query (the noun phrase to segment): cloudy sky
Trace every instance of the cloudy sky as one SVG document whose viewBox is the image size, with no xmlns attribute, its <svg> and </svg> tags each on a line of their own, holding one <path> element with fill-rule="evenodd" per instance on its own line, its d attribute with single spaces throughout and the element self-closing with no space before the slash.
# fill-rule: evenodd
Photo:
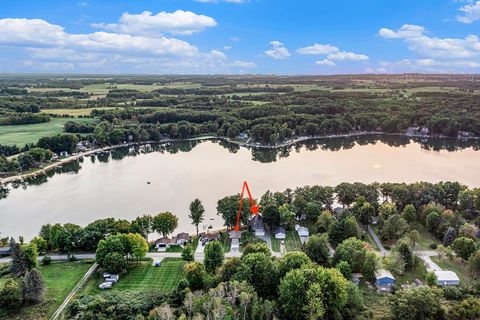
<svg viewBox="0 0 480 320">
<path fill-rule="evenodd" d="M 480 73 L 480 1 L 474 0 L 235 0 L 83 0 L 78 1 L 44 0 L 0 0 L 0 72 L 107 73 L 207 74 L 222 73 L 307 74 L 438 72 Z"/>
</svg>

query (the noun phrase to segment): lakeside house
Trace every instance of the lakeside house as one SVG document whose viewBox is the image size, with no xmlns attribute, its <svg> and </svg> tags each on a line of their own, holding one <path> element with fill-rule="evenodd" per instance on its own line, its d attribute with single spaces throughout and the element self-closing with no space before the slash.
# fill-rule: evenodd
<svg viewBox="0 0 480 320">
<path fill-rule="evenodd" d="M 159 251 L 166 251 L 167 247 L 168 249 L 172 244 L 176 244 L 176 239 L 171 239 L 167 237 L 163 237 L 158 239 L 155 241 L 155 246 L 158 252 Z"/>
<path fill-rule="evenodd" d="M 179 233 L 176 237 L 176 244 L 182 246 L 183 246 L 187 243 L 191 241 L 191 237 L 188 233 L 182 232 L 184 233 Z"/>
<path fill-rule="evenodd" d="M 281 227 L 276 227 L 274 231 L 275 239 L 280 239 L 282 240 L 286 238 L 286 233 L 285 228 Z"/>
<path fill-rule="evenodd" d="M 231 248 L 234 249 L 239 249 L 240 247 L 241 231 L 236 231 L 234 230 L 229 233 L 229 237 L 231 242 Z"/>
<path fill-rule="evenodd" d="M 250 219 L 250 224 L 251 230 L 256 234 L 254 235 L 258 237 L 262 237 L 265 235 L 265 231 L 263 221 L 263 217 L 259 214 L 254 216 L 253 216 L 251 220 Z"/>
<path fill-rule="evenodd" d="M 216 241 L 220 240 L 220 233 L 217 231 L 212 231 L 214 232 L 209 232 L 205 233 L 205 232 L 200 234 L 200 241 L 203 247 L 206 243 L 207 243 L 211 241 Z"/>
<path fill-rule="evenodd" d="M 406 135 L 409 136 L 428 136 L 429 132 L 429 129 L 426 127 L 409 127 L 408 129 L 407 127 Z"/>
<path fill-rule="evenodd" d="M 244 132 L 243 132 L 238 135 L 238 139 L 243 140 L 248 139 L 248 134 Z"/>
<path fill-rule="evenodd" d="M 442 271 L 436 270 L 434 272 L 437 279 L 436 281 L 437 285 L 442 286 L 458 286 L 460 281 L 459 277 L 457 276 L 455 272 L 451 271 Z"/>
<path fill-rule="evenodd" d="M 378 290 L 382 292 L 390 292 L 392 288 L 395 284 L 396 279 L 394 277 L 391 273 L 390 271 L 384 269 L 380 269 L 375 272 L 375 283 L 377 287 Z"/>
<path fill-rule="evenodd" d="M 295 229 L 297 232 L 300 238 L 301 243 L 303 244 L 308 240 L 309 236 L 309 231 L 307 227 L 304 227 L 297 224 L 296 226 L 295 224 Z"/>
</svg>

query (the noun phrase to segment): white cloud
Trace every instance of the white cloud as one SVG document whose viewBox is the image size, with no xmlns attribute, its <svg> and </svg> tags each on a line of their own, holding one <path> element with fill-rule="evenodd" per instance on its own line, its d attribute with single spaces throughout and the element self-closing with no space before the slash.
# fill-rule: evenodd
<svg viewBox="0 0 480 320">
<path fill-rule="evenodd" d="M 376 71 L 383 70 L 382 72 L 430 72 L 437 73 L 442 72 L 446 73 L 469 72 L 473 69 L 480 69 L 480 62 L 464 60 L 453 60 L 448 61 L 432 59 L 404 59 L 397 61 L 380 61 L 381 68 L 376 69 Z"/>
<path fill-rule="evenodd" d="M 327 58 L 330 60 L 339 60 L 344 61 L 342 60 L 358 61 L 362 61 L 369 60 L 369 56 L 362 54 L 351 53 L 353 52 L 340 51 L 340 52 L 333 53 L 328 55 Z"/>
<path fill-rule="evenodd" d="M 282 42 L 278 41 L 274 40 L 276 41 L 271 41 L 270 44 L 273 47 L 265 52 L 266 55 L 275 59 L 285 59 L 292 55 L 290 53 L 288 50 L 284 45 Z"/>
<path fill-rule="evenodd" d="M 228 50 L 232 49 L 232 46 L 224 46 L 223 48 L 224 50 Z"/>
<path fill-rule="evenodd" d="M 369 60 L 369 57 L 367 55 L 361 54 L 345 51 L 341 51 L 338 47 L 328 44 L 320 44 L 316 43 L 311 46 L 306 47 L 298 49 L 297 52 L 304 55 L 326 55 L 326 59 L 316 61 L 316 64 L 333 66 L 337 65 L 332 61 L 347 61 L 345 60 L 354 61 L 362 61 Z"/>
<path fill-rule="evenodd" d="M 300 48 L 296 51 L 300 54 L 309 55 L 321 55 L 335 53 L 339 51 L 339 48 L 336 47 L 329 44 L 321 44 L 315 43 L 314 45 L 302 48 Z"/>
<path fill-rule="evenodd" d="M 332 61 L 327 59 L 323 59 L 323 60 L 316 61 L 315 63 L 319 65 L 333 66 L 337 65 Z"/>
<path fill-rule="evenodd" d="M 432 58 L 455 59 L 468 59 L 475 58 L 480 56 L 480 42 L 477 36 L 473 35 L 469 35 L 463 39 L 455 38 L 439 38 L 426 35 L 426 30 L 423 26 L 405 24 L 397 30 L 393 30 L 385 28 L 380 29 L 378 33 L 380 37 L 388 39 L 403 39 L 408 45 L 410 50 L 426 57 Z"/>
<path fill-rule="evenodd" d="M 255 68 L 257 67 L 255 63 L 251 62 L 244 61 L 238 60 L 237 60 L 232 63 L 229 65 L 233 67 L 246 68 Z"/>
<path fill-rule="evenodd" d="M 68 33 L 62 26 L 53 24 L 41 19 L 22 19 L 9 18 L 0 20 L 0 51 L 10 53 L 10 59 L 0 61 L 0 69 L 5 70 L 28 71 L 75 71 L 111 73 L 127 72 L 150 73 L 213 73 L 227 70 L 227 57 L 222 51 L 214 50 L 207 52 L 200 52 L 197 47 L 185 41 L 162 35 L 151 36 L 104 32 L 82 33 Z M 16 65 L 13 70 L 10 65 Z"/>
<path fill-rule="evenodd" d="M 456 19 L 461 22 L 469 24 L 474 22 L 478 20 L 480 20 L 480 1 L 476 1 L 476 2 L 472 4 L 468 4 L 460 8 L 459 10 L 463 12 L 464 15 L 460 16 L 457 16 Z"/>
<path fill-rule="evenodd" d="M 218 24 L 213 18 L 203 15 L 199 15 L 190 11 L 177 10 L 177 11 L 170 13 L 164 11 L 160 12 L 155 15 L 148 11 L 145 11 L 140 14 L 131 14 L 127 12 L 121 16 L 118 23 L 100 23 L 92 24 L 92 27 L 125 34 L 138 35 L 158 36 L 165 32 L 180 35 L 190 35 L 194 33 L 202 31 L 209 27 L 214 27 Z"/>
</svg>

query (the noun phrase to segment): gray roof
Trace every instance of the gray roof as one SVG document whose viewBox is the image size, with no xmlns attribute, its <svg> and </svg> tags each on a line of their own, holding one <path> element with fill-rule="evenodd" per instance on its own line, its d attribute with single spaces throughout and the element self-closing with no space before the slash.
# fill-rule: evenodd
<svg viewBox="0 0 480 320">
<path fill-rule="evenodd" d="M 390 271 L 384 269 L 380 269 L 376 271 L 375 274 L 376 279 L 386 278 L 390 278 L 394 280 L 395 280 L 394 276 L 392 275 Z"/>
<path fill-rule="evenodd" d="M 182 232 L 184 233 L 179 233 L 176 238 L 178 240 L 190 240 L 190 235 L 188 233 Z"/>
<path fill-rule="evenodd" d="M 254 215 L 250 221 L 252 228 L 257 229 L 262 229 L 264 228 L 263 223 L 263 217 L 260 215 Z"/>
<path fill-rule="evenodd" d="M 459 281 L 459 277 L 457 276 L 455 272 L 451 271 L 434 271 L 435 274 L 437 278 L 437 281 Z"/>
<path fill-rule="evenodd" d="M 276 229 L 275 227 L 274 234 L 282 233 L 284 234 L 286 233 L 285 228 L 281 227 L 277 227 Z"/>
</svg>

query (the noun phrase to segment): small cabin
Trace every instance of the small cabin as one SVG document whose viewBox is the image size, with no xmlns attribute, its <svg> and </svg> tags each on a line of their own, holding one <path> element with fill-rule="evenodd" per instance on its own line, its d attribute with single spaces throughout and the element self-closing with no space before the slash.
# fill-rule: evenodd
<svg viewBox="0 0 480 320">
<path fill-rule="evenodd" d="M 279 239 L 282 240 L 286 238 L 286 233 L 285 228 L 281 227 L 276 227 L 274 231 L 275 239 Z"/>
<path fill-rule="evenodd" d="M 254 215 L 250 221 L 250 225 L 251 229 L 255 234 L 255 236 L 262 237 L 265 235 L 265 231 L 263 221 L 263 217 L 260 215 Z"/>
<path fill-rule="evenodd" d="M 457 276 L 455 272 L 451 271 L 434 271 L 435 274 L 437 279 L 436 283 L 440 286 L 458 286 L 460 281 L 459 277 Z"/>
<path fill-rule="evenodd" d="M 390 291 L 392 286 L 394 286 L 396 281 L 393 275 L 389 271 L 384 269 L 381 269 L 375 272 L 375 283 L 377 287 L 380 291 Z"/>
</svg>

